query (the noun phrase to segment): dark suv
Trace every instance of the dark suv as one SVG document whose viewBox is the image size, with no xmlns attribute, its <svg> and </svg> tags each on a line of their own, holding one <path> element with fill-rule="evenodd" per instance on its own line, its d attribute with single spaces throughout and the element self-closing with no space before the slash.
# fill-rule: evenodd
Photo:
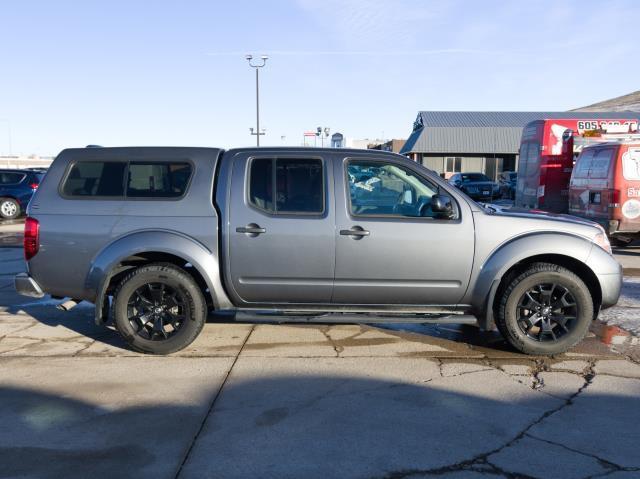
<svg viewBox="0 0 640 479">
<path fill-rule="evenodd" d="M 13 219 L 19 217 L 21 213 L 25 211 L 28 203 L 39 185 L 44 175 L 42 171 L 11 169 L 0 169 L 0 218 L 5 219 Z"/>
<path fill-rule="evenodd" d="M 494 199 L 498 199 L 501 197 L 499 185 L 493 181 L 483 173 L 473 173 L 456 173 L 449 179 L 449 183 L 453 185 L 461 190 L 474 200 L 483 201 Z"/>
</svg>

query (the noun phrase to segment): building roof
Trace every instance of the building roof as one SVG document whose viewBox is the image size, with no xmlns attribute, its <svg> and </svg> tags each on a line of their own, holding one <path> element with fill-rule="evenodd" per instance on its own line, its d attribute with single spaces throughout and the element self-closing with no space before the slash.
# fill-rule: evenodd
<svg viewBox="0 0 640 479">
<path fill-rule="evenodd" d="M 631 111 L 615 112 L 490 112 L 470 111 L 420 111 L 416 119 L 413 131 L 400 153 L 405 154 L 414 152 L 419 153 L 495 153 L 514 154 L 518 152 L 523 127 L 531 121 L 548 118 L 583 119 L 639 119 L 640 113 Z"/>
<path fill-rule="evenodd" d="M 632 111 L 640 112 L 640 90 L 632 93 L 600 102 L 584 107 L 576 109 L 572 111 Z"/>
</svg>

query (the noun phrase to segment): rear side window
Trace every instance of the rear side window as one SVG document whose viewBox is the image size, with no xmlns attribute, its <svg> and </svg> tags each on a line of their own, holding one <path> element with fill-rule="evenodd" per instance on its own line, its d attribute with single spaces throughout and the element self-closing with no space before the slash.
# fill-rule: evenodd
<svg viewBox="0 0 640 479">
<path fill-rule="evenodd" d="M 251 160 L 249 179 L 249 202 L 256 207 L 274 214 L 321 214 L 324 210 L 324 193 L 323 168 L 321 159 L 295 158 L 259 158 Z"/>
<path fill-rule="evenodd" d="M 530 143 L 527 151 L 526 166 L 526 176 L 538 175 L 540 166 L 539 163 L 540 157 L 539 153 L 540 147 L 538 143 Z"/>
<path fill-rule="evenodd" d="M 594 155 L 594 149 L 585 149 L 582 153 L 578 158 L 574 169 L 573 176 L 576 178 L 588 178 L 589 171 Z"/>
<path fill-rule="evenodd" d="M 191 166 L 187 163 L 152 163 L 132 162 L 129 166 L 126 196 L 132 198 L 175 198 L 180 197 L 185 193 L 191 174 Z"/>
<path fill-rule="evenodd" d="M 124 175 L 127 163 L 123 162 L 76 162 L 71 168 L 63 186 L 62 192 L 65 196 L 74 197 L 124 197 Z"/>
<path fill-rule="evenodd" d="M 601 179 L 608 178 L 609 174 L 610 166 L 613 155 L 615 150 L 612 148 L 605 148 L 603 149 L 599 149 L 593 158 L 591 162 L 589 177 L 592 178 Z"/>
<path fill-rule="evenodd" d="M 105 162 L 95 161 L 81 161 L 73 164 L 63 184 L 62 191 L 64 196 L 75 198 L 100 197 L 115 199 L 136 198 L 177 198 L 183 196 L 187 188 L 192 172 L 191 164 L 184 162 L 143 162 L 109 161 Z"/>
<path fill-rule="evenodd" d="M 18 184 L 24 179 L 26 175 L 20 173 L 14 172 L 0 172 L 0 185 Z"/>
</svg>

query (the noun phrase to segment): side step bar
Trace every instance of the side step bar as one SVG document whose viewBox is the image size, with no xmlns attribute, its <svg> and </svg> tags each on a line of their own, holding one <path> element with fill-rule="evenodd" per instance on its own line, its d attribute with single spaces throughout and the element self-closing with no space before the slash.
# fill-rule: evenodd
<svg viewBox="0 0 640 479">
<path fill-rule="evenodd" d="M 459 314 L 397 314 L 349 313 L 334 313 L 312 314 L 273 312 L 240 311 L 236 312 L 233 319 L 238 322 L 261 323 L 328 323 L 345 324 L 364 323 L 368 324 L 381 323 L 456 324 L 477 324 L 477 318 L 471 315 Z"/>
</svg>

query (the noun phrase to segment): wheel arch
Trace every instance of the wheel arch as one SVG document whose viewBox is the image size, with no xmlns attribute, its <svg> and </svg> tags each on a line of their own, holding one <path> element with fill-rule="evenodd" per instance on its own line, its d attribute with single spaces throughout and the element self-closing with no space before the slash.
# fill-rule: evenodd
<svg viewBox="0 0 640 479">
<path fill-rule="evenodd" d="M 512 279 L 533 263 L 544 262 L 558 265 L 564 267 L 578 275 L 586 284 L 591 294 L 594 304 L 594 315 L 599 311 L 602 300 L 602 291 L 597 275 L 586 262 L 594 245 L 588 239 L 577 236 L 558 233 L 551 234 L 536 234 L 517 239 L 497 248 L 483 264 L 475 281 L 475 286 L 472 293 L 471 302 L 473 312 L 478 318 L 480 327 L 484 329 L 491 329 L 495 326 L 494 315 L 500 293 Z"/>
<path fill-rule="evenodd" d="M 221 282 L 219 264 L 217 254 L 209 250 L 205 246 L 188 236 L 172 231 L 146 231 L 135 233 L 119 238 L 102 249 L 94 258 L 85 280 L 86 297 L 92 299 L 96 306 L 95 320 L 98 325 L 106 321 L 105 297 L 112 291 L 125 274 L 133 268 L 152 263 L 169 263 L 179 267 L 192 276 L 201 288 L 208 303 L 217 309 L 231 307 Z"/>
</svg>

